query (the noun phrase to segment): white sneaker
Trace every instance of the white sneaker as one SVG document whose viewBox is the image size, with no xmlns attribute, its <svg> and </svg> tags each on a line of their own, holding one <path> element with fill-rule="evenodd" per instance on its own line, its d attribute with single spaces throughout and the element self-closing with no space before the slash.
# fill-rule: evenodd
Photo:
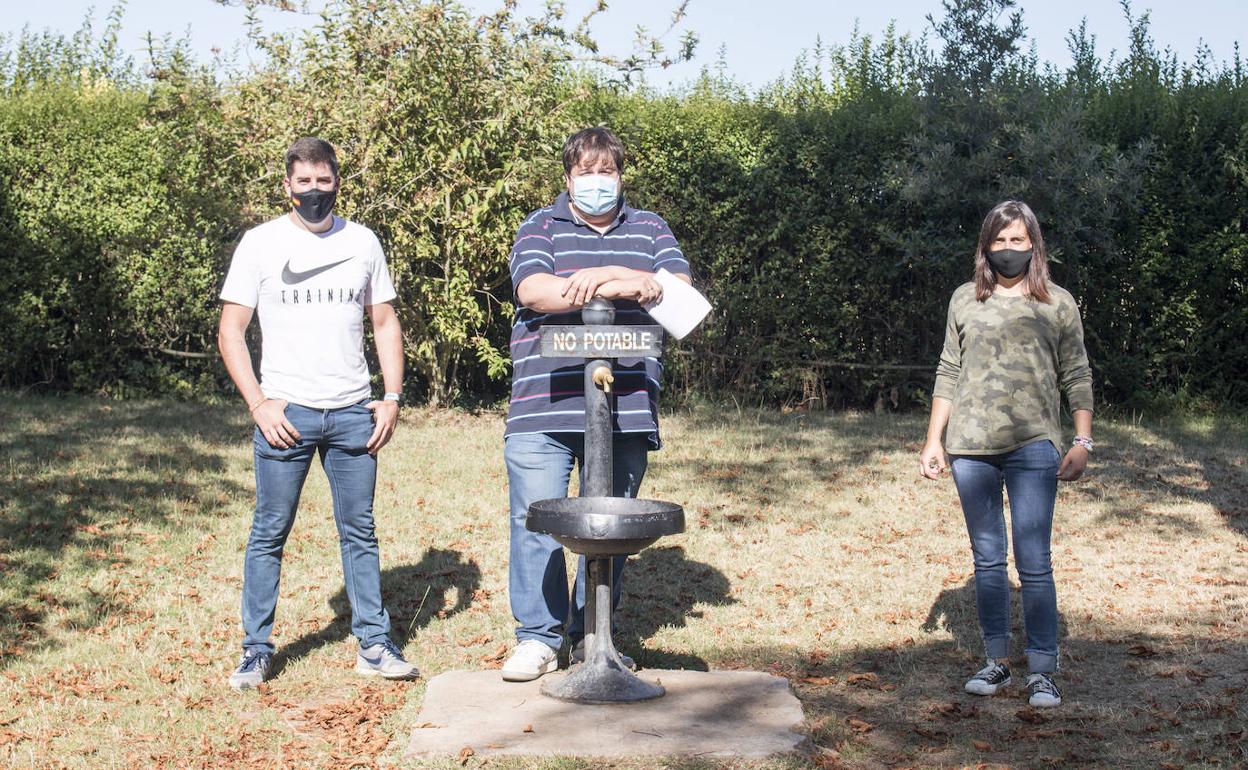
<svg viewBox="0 0 1248 770">
<path fill-rule="evenodd" d="M 533 680 L 544 674 L 552 672 L 558 668 L 557 651 L 544 643 L 533 639 L 522 640 L 515 648 L 502 667 L 502 680 L 516 682 Z"/>
<path fill-rule="evenodd" d="M 570 663 L 574 664 L 583 662 L 585 657 L 584 644 L 583 639 L 575 645 L 570 654 Z M 636 667 L 635 661 L 630 657 L 621 652 L 619 655 L 622 663 L 628 670 L 635 671 Z"/>
<path fill-rule="evenodd" d="M 367 648 L 359 648 L 355 669 L 357 673 L 374 676 L 380 676 L 387 679 L 410 679 L 419 676 L 418 668 L 404 659 L 401 652 L 393 642 L 388 639 Z"/>
</svg>

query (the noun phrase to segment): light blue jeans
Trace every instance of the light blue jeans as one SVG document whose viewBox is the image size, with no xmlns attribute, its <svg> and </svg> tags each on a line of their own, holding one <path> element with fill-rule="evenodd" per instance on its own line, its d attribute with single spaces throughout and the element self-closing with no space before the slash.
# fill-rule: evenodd
<svg viewBox="0 0 1248 770">
<path fill-rule="evenodd" d="M 302 488 L 315 454 L 319 454 L 331 488 L 334 520 L 338 533 L 346 590 L 352 611 L 351 629 L 363 647 L 371 646 L 389 637 L 390 621 L 381 599 L 379 553 L 372 510 L 377 463 L 365 448 L 374 428 L 372 414 L 362 403 L 338 409 L 316 409 L 289 404 L 285 415 L 301 436 L 296 446 L 284 450 L 271 446 L 257 428 L 253 436 L 257 501 L 245 554 L 242 609 L 243 649 L 274 652 L 270 639 L 278 597 L 283 548 L 293 525 Z"/>
<path fill-rule="evenodd" d="M 508 436 L 505 443 L 504 457 L 508 472 L 510 508 L 509 598 L 517 625 L 516 640 L 535 639 L 557 649 L 562 643 L 563 628 L 574 645 L 584 636 L 585 558 L 580 557 L 575 583 L 575 607 L 571 613 L 563 547 L 552 537 L 527 530 L 525 524 L 529 504 L 540 500 L 566 497 L 574 463 L 584 463 L 584 436 L 580 433 L 544 433 Z M 613 492 L 614 496 L 635 497 L 646 472 L 649 444 L 646 434 L 614 434 L 614 457 Z M 626 556 L 613 559 L 613 606 L 618 605 L 622 572 Z"/>
<path fill-rule="evenodd" d="M 1008 541 L 1005 524 L 1002 485 L 1008 490 L 1015 562 L 1020 581 L 1027 646 L 1025 651 L 1031 673 L 1054 673 L 1058 663 L 1058 636 L 1057 602 L 1051 562 L 1051 536 L 1060 456 L 1052 442 L 1042 439 L 1004 454 L 987 456 L 960 455 L 952 458 L 952 472 L 965 517 L 973 553 L 978 617 L 988 658 L 1009 657 L 1010 590 L 1007 572 Z"/>
</svg>

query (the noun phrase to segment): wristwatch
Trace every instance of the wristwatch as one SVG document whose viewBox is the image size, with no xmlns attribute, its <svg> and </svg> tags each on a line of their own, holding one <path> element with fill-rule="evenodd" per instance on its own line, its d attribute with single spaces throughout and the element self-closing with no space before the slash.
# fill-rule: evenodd
<svg viewBox="0 0 1248 770">
<path fill-rule="evenodd" d="M 401 406 L 402 404 L 402 397 L 401 393 L 395 392 L 386 392 L 383 396 L 383 401 L 392 401 Z"/>
</svg>

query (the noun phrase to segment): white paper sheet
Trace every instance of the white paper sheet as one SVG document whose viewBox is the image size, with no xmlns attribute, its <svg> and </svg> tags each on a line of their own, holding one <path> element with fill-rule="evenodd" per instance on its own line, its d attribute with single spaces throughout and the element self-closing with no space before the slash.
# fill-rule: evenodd
<svg viewBox="0 0 1248 770">
<path fill-rule="evenodd" d="M 666 332 L 678 340 L 686 336 L 702 322 L 712 308 L 708 300 L 694 288 L 665 269 L 660 269 L 655 275 L 655 279 L 663 287 L 663 294 L 660 302 L 648 308 L 648 312 L 655 321 L 662 325 Z"/>
</svg>

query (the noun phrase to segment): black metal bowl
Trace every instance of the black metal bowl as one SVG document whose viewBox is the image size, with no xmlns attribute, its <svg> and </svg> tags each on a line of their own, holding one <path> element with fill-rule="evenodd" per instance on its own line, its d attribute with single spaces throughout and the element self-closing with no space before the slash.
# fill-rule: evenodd
<svg viewBox="0 0 1248 770">
<path fill-rule="evenodd" d="M 552 535 L 561 544 L 573 552 L 590 556 L 611 556 L 635 554 L 663 536 L 684 532 L 684 512 L 680 505 L 656 500 L 614 497 L 573 497 L 542 500 L 530 505 L 526 522 L 527 530 Z"/>
</svg>

